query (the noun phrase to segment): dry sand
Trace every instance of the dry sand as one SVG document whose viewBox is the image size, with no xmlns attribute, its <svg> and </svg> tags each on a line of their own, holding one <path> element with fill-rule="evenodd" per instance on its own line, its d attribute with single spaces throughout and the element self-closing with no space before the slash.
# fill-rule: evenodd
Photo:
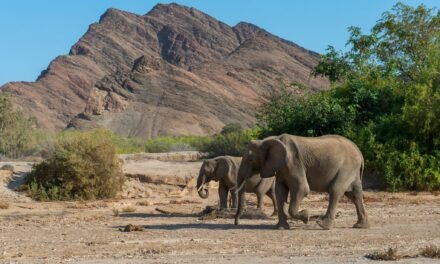
<svg viewBox="0 0 440 264">
<path fill-rule="evenodd" d="M 242 220 L 240 226 L 233 226 L 233 219 L 198 220 L 197 214 L 208 204 L 213 205 L 217 204 L 217 193 L 212 189 L 210 199 L 202 200 L 195 195 L 193 185 L 200 163 L 144 159 L 132 162 L 123 170 L 130 171 L 130 184 L 126 187 L 131 190 L 131 196 L 140 198 L 123 198 L 115 200 L 87 202 L 36 202 L 5 187 L 10 183 L 0 184 L 0 202 L 9 204 L 9 209 L 0 209 L 0 263 L 233 263 L 373 263 L 364 256 L 375 251 L 384 251 L 390 247 L 397 247 L 399 254 L 413 254 L 428 245 L 440 245 L 440 196 L 429 193 L 401 193 L 365 192 L 365 200 L 372 227 L 365 230 L 351 229 L 356 220 L 355 206 L 344 199 L 338 206 L 338 217 L 332 230 L 321 230 L 314 221 L 307 224 L 290 220 L 291 230 L 272 230 L 277 218 L 265 220 Z M 310 209 L 313 215 L 324 214 L 327 205 L 326 196 L 321 194 L 313 194 L 305 199 L 302 208 Z M 400 260 L 399 263 L 439 263 L 438 259 L 417 258 Z M 145 227 L 143 232 L 123 232 L 119 230 L 129 224 Z M 265 203 L 266 214 L 272 211 L 271 204 L 268 199 Z M 255 197 L 248 195 L 251 206 L 255 205 Z M 140 194 L 145 190 L 149 190 L 148 196 Z M 170 212 L 175 214 L 167 215 L 159 212 L 157 208 L 162 212 Z M 169 177 L 167 181 L 160 180 L 161 176 Z"/>
</svg>

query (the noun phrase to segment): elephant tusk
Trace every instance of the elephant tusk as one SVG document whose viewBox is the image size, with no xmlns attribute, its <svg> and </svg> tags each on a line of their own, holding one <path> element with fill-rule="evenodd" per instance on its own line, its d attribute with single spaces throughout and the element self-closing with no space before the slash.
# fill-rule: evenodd
<svg viewBox="0 0 440 264">
<path fill-rule="evenodd" d="M 203 187 L 203 185 L 201 185 L 198 189 L 197 191 L 199 192 Z"/>
</svg>

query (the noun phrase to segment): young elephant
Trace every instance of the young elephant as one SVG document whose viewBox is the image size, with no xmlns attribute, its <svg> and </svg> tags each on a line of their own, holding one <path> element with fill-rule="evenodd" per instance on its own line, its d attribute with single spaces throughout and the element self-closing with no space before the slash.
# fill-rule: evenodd
<svg viewBox="0 0 440 264">
<path fill-rule="evenodd" d="M 198 193 L 201 198 L 206 199 L 209 195 L 208 189 L 204 185 L 212 180 L 219 181 L 219 189 L 218 189 L 220 204 L 220 210 L 227 208 L 228 194 L 230 191 L 232 199 L 232 208 L 237 208 L 237 194 L 236 190 L 238 169 L 240 165 L 241 157 L 221 156 L 213 159 L 208 159 L 203 162 L 199 174 L 197 182 L 197 187 Z M 260 210 L 263 205 L 263 198 L 265 194 L 272 199 L 274 207 L 274 213 L 277 213 L 277 206 L 275 198 L 275 177 L 262 178 L 257 174 L 256 174 L 246 178 L 244 189 L 243 191 L 256 194 L 258 202 L 257 206 Z"/>
<path fill-rule="evenodd" d="M 317 222 L 323 229 L 331 229 L 335 216 L 337 203 L 344 194 L 353 201 L 356 207 L 358 222 L 352 227 L 359 228 L 368 228 L 369 224 L 367 215 L 364 207 L 361 182 L 364 165 L 363 155 L 355 144 L 344 137 L 333 135 L 318 137 L 301 137 L 285 134 L 277 137 L 270 137 L 263 140 L 255 140 L 250 143 L 241 163 L 238 175 L 239 202 L 235 220 L 236 226 L 243 209 L 244 193 L 241 186 L 246 178 L 255 173 L 259 173 L 264 178 L 276 174 L 276 191 L 278 208 L 282 208 L 290 191 L 290 197 L 289 214 L 294 218 L 307 223 L 310 217 L 307 210 L 298 211 L 300 203 L 310 190 L 329 193 L 329 205 L 325 216 Z M 289 229 L 284 210 L 278 210 L 279 221 L 276 227 L 280 229 Z"/>
</svg>

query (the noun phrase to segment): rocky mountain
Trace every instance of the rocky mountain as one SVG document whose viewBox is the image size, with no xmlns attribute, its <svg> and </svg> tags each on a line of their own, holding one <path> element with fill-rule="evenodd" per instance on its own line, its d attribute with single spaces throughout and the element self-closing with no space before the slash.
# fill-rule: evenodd
<svg viewBox="0 0 440 264">
<path fill-rule="evenodd" d="M 97 23 L 92 24 L 86 33 L 71 49 L 69 55 L 56 57 L 34 82 L 12 82 L 1 87 L 1 91 L 13 94 L 19 106 L 34 114 L 40 125 L 46 129 L 59 130 L 68 126 L 82 129 L 105 127 L 124 135 L 148 138 L 158 135 L 207 134 L 218 132 L 226 123 L 237 122 L 250 127 L 255 121 L 255 109 L 275 91 L 284 85 L 301 94 L 304 89 L 319 90 L 326 89 L 330 86 L 326 79 L 310 77 L 310 72 L 319 59 L 318 54 L 275 36 L 254 25 L 242 22 L 232 27 L 195 9 L 173 4 L 158 4 L 146 15 L 138 15 L 114 9 L 107 10 Z"/>
</svg>

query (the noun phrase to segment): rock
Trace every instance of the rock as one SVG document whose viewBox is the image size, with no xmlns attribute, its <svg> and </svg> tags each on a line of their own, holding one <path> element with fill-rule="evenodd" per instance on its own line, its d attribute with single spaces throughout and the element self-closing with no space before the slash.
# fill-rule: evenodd
<svg viewBox="0 0 440 264">
<path fill-rule="evenodd" d="M 18 106 L 33 114 L 42 128 L 53 130 L 61 130 L 67 126 L 83 129 L 104 127 L 124 135 L 148 138 L 160 135 L 204 135 L 219 132 L 225 124 L 236 122 L 247 128 L 255 123 L 255 108 L 265 101 L 276 90 L 285 84 L 296 94 L 302 94 L 303 90 L 295 89 L 297 83 L 311 90 L 329 89 L 329 82 L 324 78 L 310 78 L 310 72 L 320 59 L 318 54 L 275 36 L 249 23 L 240 23 L 233 27 L 195 9 L 173 4 L 160 4 L 143 16 L 115 9 L 107 10 L 98 22 L 91 25 L 86 33 L 71 49 L 69 55 L 56 57 L 34 82 L 12 82 L 0 87 L 0 91 L 12 94 Z"/>
</svg>

